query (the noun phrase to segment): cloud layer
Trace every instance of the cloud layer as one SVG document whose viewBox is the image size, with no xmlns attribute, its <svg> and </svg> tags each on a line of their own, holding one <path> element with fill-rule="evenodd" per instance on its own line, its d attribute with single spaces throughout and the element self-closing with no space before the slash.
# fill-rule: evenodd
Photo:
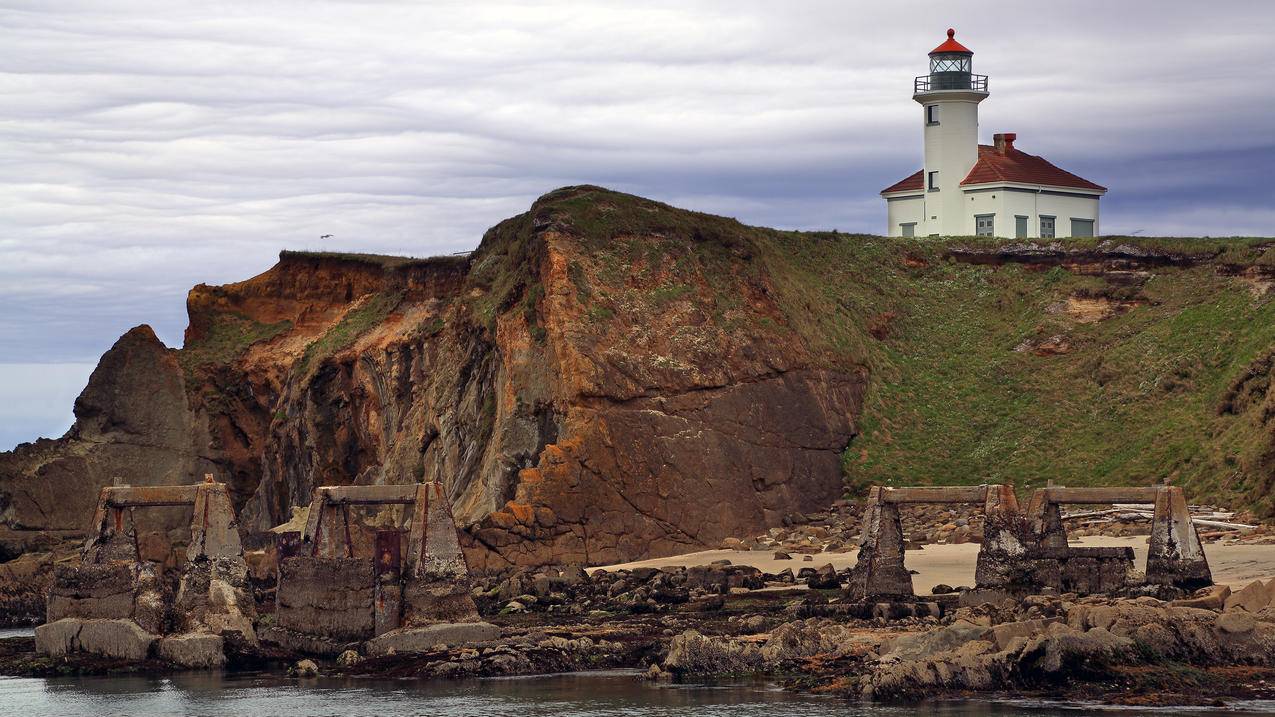
<svg viewBox="0 0 1275 717">
<path fill-rule="evenodd" d="M 1275 54 L 1268 37 L 1275 5 L 1257 1 L 1180 5 L 1159 2 L 967 3 L 725 2 L 441 2 L 257 0 L 251 3 L 55 0 L 0 2 L 0 363 L 92 362 L 123 330 L 146 321 L 170 344 L 180 343 L 187 287 L 242 279 L 268 268 L 281 248 L 316 248 L 426 255 L 470 249 L 488 227 L 558 185 L 593 182 L 761 225 L 879 232 L 885 219 L 877 191 L 920 166 L 919 115 L 909 85 L 950 24 L 975 52 L 975 70 L 991 76 L 992 97 L 982 105 L 983 132 L 1017 131 L 1021 147 L 1112 188 L 1104 203 L 1104 231 L 1152 234 L 1273 234 L 1272 182 Z M 13 395 L 12 380 L 0 377 L 0 398 Z"/>
</svg>

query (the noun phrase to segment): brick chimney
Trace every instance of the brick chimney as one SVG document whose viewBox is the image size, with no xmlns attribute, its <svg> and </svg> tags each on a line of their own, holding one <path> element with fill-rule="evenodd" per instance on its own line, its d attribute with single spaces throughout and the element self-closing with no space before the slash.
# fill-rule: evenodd
<svg viewBox="0 0 1275 717">
<path fill-rule="evenodd" d="M 1014 150 L 1014 142 L 1017 136 L 1016 133 L 998 133 L 993 136 L 995 149 L 999 155 L 1006 155 Z"/>
</svg>

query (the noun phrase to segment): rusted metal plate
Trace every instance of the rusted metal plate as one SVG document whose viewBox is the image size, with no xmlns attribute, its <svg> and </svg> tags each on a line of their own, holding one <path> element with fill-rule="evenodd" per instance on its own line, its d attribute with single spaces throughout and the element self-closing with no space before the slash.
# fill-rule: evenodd
<svg viewBox="0 0 1275 717">
<path fill-rule="evenodd" d="M 402 532 L 394 529 L 377 530 L 375 537 L 375 573 L 378 577 L 391 575 L 397 578 L 401 573 L 401 548 Z"/>
<path fill-rule="evenodd" d="M 300 531 L 289 531 L 276 534 L 276 549 L 279 563 L 288 558 L 304 554 Z"/>
</svg>

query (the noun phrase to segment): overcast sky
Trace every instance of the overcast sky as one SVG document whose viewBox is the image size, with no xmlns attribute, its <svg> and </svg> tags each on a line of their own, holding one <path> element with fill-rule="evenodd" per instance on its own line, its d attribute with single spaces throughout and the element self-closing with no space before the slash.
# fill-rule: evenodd
<svg viewBox="0 0 1275 717">
<path fill-rule="evenodd" d="M 266 270 L 283 247 L 428 255 L 471 249 L 488 227 L 559 185 L 594 183 L 757 224 L 789 228 L 881 232 L 886 212 L 877 191 L 920 167 L 920 112 L 910 98 L 911 83 L 950 25 L 974 52 L 974 71 L 990 75 L 991 97 L 981 105 L 981 133 L 1017 131 L 1017 146 L 1110 188 L 1103 202 L 1103 232 L 1175 235 L 1275 234 L 1275 42 L 1275 2 L 996 2 L 587 2 L 363 1 L 0 0 L 0 450 L 39 435 L 59 435 L 70 423 L 70 404 L 100 354 L 129 327 L 148 322 L 169 345 L 180 346 L 186 290 L 194 284 L 238 281 Z"/>
</svg>

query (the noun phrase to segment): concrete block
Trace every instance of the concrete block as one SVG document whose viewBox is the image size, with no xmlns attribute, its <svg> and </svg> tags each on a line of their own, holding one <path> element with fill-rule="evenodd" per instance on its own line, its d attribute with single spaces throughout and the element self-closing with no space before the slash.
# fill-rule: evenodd
<svg viewBox="0 0 1275 717">
<path fill-rule="evenodd" d="M 57 657 L 75 651 L 76 639 L 83 624 L 83 620 L 75 618 L 64 618 L 35 627 L 35 650 L 39 654 Z"/>
<path fill-rule="evenodd" d="M 148 657 L 152 646 L 157 638 L 154 634 L 147 632 L 131 620 L 110 620 L 93 619 L 84 621 L 75 640 L 75 648 L 80 651 L 111 657 L 130 660 L 142 660 Z"/>
<path fill-rule="evenodd" d="M 217 635 L 192 633 L 187 633 L 161 638 L 156 647 L 157 654 L 161 659 L 186 668 L 203 669 L 217 669 L 223 667 L 226 661 L 223 638 Z"/>
</svg>

